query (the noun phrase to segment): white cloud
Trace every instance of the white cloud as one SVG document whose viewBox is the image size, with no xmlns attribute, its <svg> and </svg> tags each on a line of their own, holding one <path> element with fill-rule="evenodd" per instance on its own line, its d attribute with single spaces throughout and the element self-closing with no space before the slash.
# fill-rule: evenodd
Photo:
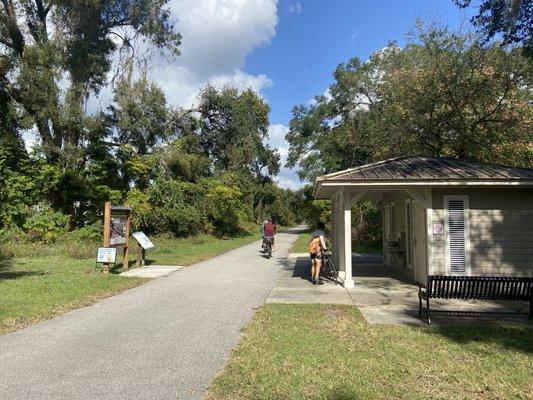
<svg viewBox="0 0 533 400">
<path fill-rule="evenodd" d="M 299 1 L 294 1 L 296 2 L 292 2 L 289 6 L 289 13 L 291 13 L 300 14 L 303 9 L 303 7 Z"/>
<path fill-rule="evenodd" d="M 175 28 L 183 35 L 183 43 L 181 47 L 181 55 L 173 62 L 160 58 L 156 62 L 150 73 L 151 77 L 162 86 L 166 93 L 170 104 L 187 107 L 193 104 L 200 89 L 209 82 L 219 89 L 225 85 L 232 85 L 242 90 L 249 87 L 259 92 L 273 83 L 266 75 L 251 75 L 242 70 L 246 55 L 256 48 L 267 45 L 276 34 L 277 14 L 277 0 L 171 0 L 169 5 L 175 20 Z"/>
<path fill-rule="evenodd" d="M 36 129 L 33 129 L 29 130 L 23 130 L 22 133 L 22 138 L 24 142 L 26 150 L 30 153 L 32 151 L 34 147 L 40 144 L 40 138 L 38 134 L 35 130 Z"/>
<path fill-rule="evenodd" d="M 249 87 L 259 92 L 273 83 L 266 75 L 252 75 L 243 71 L 245 57 L 255 49 L 269 44 L 276 33 L 277 17 L 277 0 L 170 0 L 169 5 L 176 30 L 182 35 L 181 55 L 174 60 L 163 57 L 154 57 L 150 62 L 149 77 L 163 88 L 170 104 L 185 107 L 192 107 L 201 88 L 210 83 L 217 87 L 232 85 L 242 90 Z M 111 96 L 110 91 L 105 90 L 95 99 L 91 99 L 88 106 L 89 111 L 105 108 L 109 103 Z"/>
<path fill-rule="evenodd" d="M 269 126 L 269 138 L 268 142 L 271 147 L 277 149 L 280 155 L 282 167 L 279 174 L 275 179 L 279 186 L 284 187 L 282 188 L 298 189 L 303 185 L 294 171 L 286 168 L 284 166 L 287 160 L 289 146 L 285 138 L 285 137 L 289 130 L 289 128 L 281 124 L 273 124 Z"/>
</svg>

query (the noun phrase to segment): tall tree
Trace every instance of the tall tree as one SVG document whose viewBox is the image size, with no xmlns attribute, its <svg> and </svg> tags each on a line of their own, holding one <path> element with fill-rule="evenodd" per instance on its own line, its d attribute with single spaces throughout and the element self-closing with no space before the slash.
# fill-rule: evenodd
<svg viewBox="0 0 533 400">
<path fill-rule="evenodd" d="M 425 27 L 419 24 L 403 50 L 393 44 L 375 54 L 364 64 L 355 59 L 338 67 L 334 74 L 335 82 L 330 88 L 330 97 L 318 96 L 314 105 L 295 107 L 287 138 L 290 144 L 289 166 L 299 165 L 301 177 L 312 178 L 318 174 L 351 167 L 388 157 L 406 155 L 443 156 L 522 166 L 533 166 L 533 134 L 530 129 L 533 116 L 531 82 L 533 65 L 517 49 L 507 50 L 495 44 L 487 48 L 480 47 L 477 37 L 467 34 L 457 34 L 438 27 Z"/>
<path fill-rule="evenodd" d="M 177 54 L 181 36 L 174 32 L 166 0 L 0 0 L 0 92 L 11 99 L 32 118 L 41 138 L 48 159 L 57 159 L 62 151 L 69 146 L 75 148 L 84 143 L 86 133 L 80 124 L 74 123 L 79 115 L 83 114 L 82 102 L 89 94 L 98 92 L 105 82 L 111 67 L 113 58 L 118 52 L 133 49 L 132 42 L 140 35 L 157 48 Z"/>
<path fill-rule="evenodd" d="M 471 20 L 474 25 L 480 28 L 484 35 L 486 42 L 500 34 L 502 35 L 504 44 L 518 44 L 523 46 L 525 52 L 529 57 L 533 57 L 533 2 L 530 0 L 483 0 L 479 6 L 479 13 L 475 16 Z M 458 6 L 464 8 L 471 5 L 472 0 L 454 0 Z"/>
<path fill-rule="evenodd" d="M 279 154 L 265 143 L 268 136 L 269 115 L 270 107 L 253 90 L 249 89 L 240 92 L 236 89 L 227 87 L 219 91 L 208 85 L 202 92 L 198 109 L 199 127 L 198 133 L 200 138 L 199 145 L 204 154 L 212 158 L 216 169 L 236 171 L 241 170 L 248 171 L 256 177 L 275 174 L 279 171 Z"/>
</svg>

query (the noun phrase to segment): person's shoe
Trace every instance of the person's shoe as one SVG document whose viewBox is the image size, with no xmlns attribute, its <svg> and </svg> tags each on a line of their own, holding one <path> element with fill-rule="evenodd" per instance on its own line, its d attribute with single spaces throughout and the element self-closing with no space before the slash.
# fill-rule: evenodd
<svg viewBox="0 0 533 400">
<path fill-rule="evenodd" d="M 318 284 L 317 283 L 315 279 L 311 279 L 312 284 L 314 285 Z"/>
</svg>

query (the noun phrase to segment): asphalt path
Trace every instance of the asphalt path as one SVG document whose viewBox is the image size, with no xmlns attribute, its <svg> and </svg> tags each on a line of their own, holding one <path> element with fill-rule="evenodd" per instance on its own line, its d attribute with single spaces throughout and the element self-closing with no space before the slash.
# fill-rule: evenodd
<svg viewBox="0 0 533 400">
<path fill-rule="evenodd" d="M 286 261 L 289 246 L 297 237 L 293 232 L 277 234 L 275 258 L 268 260 L 260 255 L 260 242 L 241 247 L 214 258 L 177 271 L 95 304 L 16 332 L 0 336 L 0 399 L 114 399 L 196 399 L 203 398 L 213 378 L 223 369 L 231 350 L 239 340 L 242 328 L 249 322 L 255 310 L 264 303 Z"/>
</svg>

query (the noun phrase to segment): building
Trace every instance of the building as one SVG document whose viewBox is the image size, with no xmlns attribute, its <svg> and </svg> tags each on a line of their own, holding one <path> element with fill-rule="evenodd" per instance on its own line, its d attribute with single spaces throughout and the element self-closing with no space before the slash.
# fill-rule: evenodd
<svg viewBox="0 0 533 400">
<path fill-rule="evenodd" d="M 356 202 L 369 200 L 377 203 L 382 211 L 384 263 L 407 278 L 419 282 L 425 283 L 427 275 L 478 275 L 533 276 L 533 169 L 505 167 L 460 160 L 440 158 L 402 157 L 366 165 L 322 176 L 316 179 L 315 198 L 332 200 L 333 253 L 346 287 L 353 287 L 351 248 L 351 206 Z"/>
</svg>

